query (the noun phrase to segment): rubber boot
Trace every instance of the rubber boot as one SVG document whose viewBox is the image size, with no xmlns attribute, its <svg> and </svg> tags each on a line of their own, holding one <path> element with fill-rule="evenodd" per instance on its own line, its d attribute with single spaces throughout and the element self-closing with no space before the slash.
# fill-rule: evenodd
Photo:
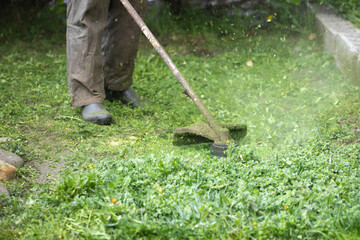
<svg viewBox="0 0 360 240">
<path fill-rule="evenodd" d="M 115 100 L 113 99 L 120 100 L 123 104 L 128 105 L 132 108 L 136 108 L 141 107 L 145 105 L 146 104 L 150 104 L 149 102 L 145 100 L 145 104 L 144 104 L 143 99 L 136 94 L 131 88 L 129 88 L 123 91 L 109 91 L 111 90 L 106 91 L 106 98 L 110 100 Z"/>
<path fill-rule="evenodd" d="M 82 110 L 82 114 L 83 118 L 85 121 L 101 125 L 107 125 L 111 124 L 112 120 L 112 117 L 108 111 L 104 108 L 104 104 L 102 103 L 94 103 L 83 107 Z"/>
</svg>

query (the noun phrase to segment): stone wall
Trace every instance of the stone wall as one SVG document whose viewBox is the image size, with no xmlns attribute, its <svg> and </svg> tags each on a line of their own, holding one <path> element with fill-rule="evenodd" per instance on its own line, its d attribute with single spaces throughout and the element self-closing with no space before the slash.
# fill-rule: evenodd
<svg viewBox="0 0 360 240">
<path fill-rule="evenodd" d="M 356 28 L 352 23 L 337 16 L 334 10 L 329 6 L 322 6 L 318 8 L 310 4 L 309 7 L 315 14 L 316 19 L 319 31 L 323 39 L 325 50 L 329 53 L 333 55 L 337 65 L 341 72 L 350 79 L 359 84 L 360 84 L 360 29 Z"/>
</svg>

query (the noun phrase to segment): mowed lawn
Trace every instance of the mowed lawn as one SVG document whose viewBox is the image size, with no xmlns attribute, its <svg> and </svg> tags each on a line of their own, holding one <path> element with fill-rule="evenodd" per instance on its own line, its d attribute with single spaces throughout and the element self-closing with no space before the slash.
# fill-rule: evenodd
<svg viewBox="0 0 360 240">
<path fill-rule="evenodd" d="M 146 41 L 142 39 L 134 75 L 134 89 L 142 96 L 150 100 L 152 105 L 133 110 L 116 101 L 104 103 L 116 122 L 110 126 L 99 126 L 84 122 L 78 108 L 71 108 L 67 89 L 65 45 L 63 37 L 39 36 L 25 39 L 13 37 L 0 46 L 0 137 L 10 137 L 14 141 L 0 143 L 0 147 L 16 153 L 26 159 L 26 165 L 19 170 L 14 180 L 0 182 L 9 188 L 11 196 L 0 196 L 0 239 L 360 239 L 360 202 L 359 87 L 342 76 L 331 57 L 324 52 L 319 38 L 308 40 L 313 31 L 304 29 L 300 35 L 271 26 L 267 29 L 245 30 L 233 24 L 227 31 L 200 31 L 160 33 L 160 40 L 180 70 L 217 120 L 221 122 L 248 124 L 248 135 L 239 142 L 239 147 L 230 146 L 227 158 L 217 158 L 210 155 L 210 143 L 180 146 L 173 144 L 172 130 L 204 120 L 160 58 Z"/>
</svg>

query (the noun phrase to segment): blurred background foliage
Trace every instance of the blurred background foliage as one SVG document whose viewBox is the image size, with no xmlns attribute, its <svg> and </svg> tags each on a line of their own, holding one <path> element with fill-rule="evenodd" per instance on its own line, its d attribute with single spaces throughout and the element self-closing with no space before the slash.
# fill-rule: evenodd
<svg viewBox="0 0 360 240">
<path fill-rule="evenodd" d="M 149 0 L 149 15 L 153 14 L 153 18 L 156 18 L 156 14 L 164 14 L 166 12 L 173 21 L 180 20 L 190 15 L 197 16 L 199 11 L 203 13 L 218 17 L 233 15 L 237 13 L 244 17 L 253 17 L 252 25 L 257 25 L 267 21 L 269 22 L 268 16 L 276 18 L 277 22 L 293 29 L 299 29 L 303 24 L 307 0 L 234 0 L 230 1 L 226 0 Z M 0 0 L 0 21 L 1 33 L 0 40 L 6 36 L 16 33 L 37 33 L 46 32 L 50 33 L 55 32 L 65 32 L 66 9 L 66 0 Z M 313 3 L 320 4 L 330 3 L 335 7 L 339 14 L 353 22 L 356 25 L 360 27 L 360 0 L 346 0 L 342 1 L 334 0 L 314 0 Z"/>
</svg>

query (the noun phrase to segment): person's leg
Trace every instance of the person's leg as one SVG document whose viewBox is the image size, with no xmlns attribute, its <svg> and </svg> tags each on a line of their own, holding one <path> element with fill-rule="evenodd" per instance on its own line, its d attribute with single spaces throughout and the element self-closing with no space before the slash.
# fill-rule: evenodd
<svg viewBox="0 0 360 240">
<path fill-rule="evenodd" d="M 69 0 L 67 8 L 67 57 L 68 83 L 72 106 L 85 106 L 96 103 L 103 103 L 105 98 L 104 87 L 103 62 L 101 52 L 101 45 L 104 29 L 106 25 L 106 20 L 109 4 L 109 0 Z"/>
<path fill-rule="evenodd" d="M 139 39 L 141 31 L 132 18 L 128 13 L 119 0 L 110 0 L 110 4 L 108 14 L 106 28 L 104 34 L 102 48 L 104 56 L 105 89 L 120 92 L 129 89 L 133 81 L 132 77 L 137 53 Z M 144 16 L 146 5 L 146 0 L 131 0 L 130 2 L 137 11 L 140 16 Z"/>
</svg>

